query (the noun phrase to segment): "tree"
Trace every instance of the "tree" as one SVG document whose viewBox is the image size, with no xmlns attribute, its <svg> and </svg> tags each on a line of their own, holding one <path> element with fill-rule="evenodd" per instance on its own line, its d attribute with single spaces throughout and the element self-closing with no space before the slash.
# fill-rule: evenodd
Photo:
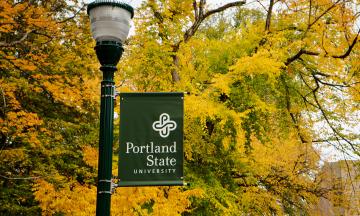
<svg viewBox="0 0 360 216">
<path fill-rule="evenodd" d="M 259 1 L 266 10 L 263 16 L 253 10 L 239 10 L 239 14 L 252 14 L 249 19 L 244 18 L 240 21 L 217 22 L 216 19 L 197 29 L 197 33 L 180 45 L 176 52 L 177 66 L 173 61 L 173 51 L 171 46 L 176 39 L 181 40 L 183 31 L 188 25 L 177 27 L 173 23 L 178 24 L 188 16 L 190 8 L 170 24 L 158 27 L 158 16 L 146 16 L 154 10 L 153 5 L 141 9 L 143 13 L 137 25 L 149 31 L 137 33 L 130 41 L 129 54 L 123 63 L 124 86 L 138 91 L 170 90 L 191 92 L 192 96 L 186 99 L 187 114 L 186 141 L 187 176 L 197 187 L 205 189 L 204 197 L 193 202 L 195 212 L 207 214 L 239 214 L 245 212 L 252 214 L 264 213 L 269 214 L 310 214 L 311 206 L 317 203 L 320 197 L 326 196 L 338 190 L 335 186 L 323 187 L 318 163 L 319 157 L 313 146 L 315 142 L 328 140 L 334 146 L 337 139 L 340 145 L 335 144 L 340 150 L 348 148 L 354 153 L 358 154 L 357 134 L 345 133 L 335 126 L 337 121 L 351 126 L 353 116 L 343 108 L 348 106 L 353 112 L 357 110 L 358 85 L 357 66 L 353 59 L 357 58 L 357 33 L 353 28 L 357 14 L 350 3 L 345 1 L 269 1 L 267 7 L 263 1 Z M 175 85 L 171 85 L 173 78 L 167 72 L 175 70 L 180 74 L 181 78 Z M 328 130 L 320 132 L 316 130 L 320 122 L 328 125 Z M 172 7 L 164 3 L 163 11 Z M 222 32 L 224 24 L 227 30 Z M 277 14 L 273 11 L 278 8 Z"/>
<path fill-rule="evenodd" d="M 97 65 L 89 64 L 94 56 L 88 28 L 81 24 L 89 22 L 86 16 L 73 16 L 78 13 L 79 8 L 76 2 L 64 1 L 1 1 L 0 6 L 0 54 L 1 58 L 0 95 L 1 100 L 0 123 L 0 172 L 1 202 L 0 213 L 6 215 L 38 215 L 40 211 L 31 190 L 34 181 L 44 179 L 55 184 L 63 181 L 94 182 L 93 169 L 83 163 L 81 149 L 83 145 L 95 145 L 97 114 L 97 94 L 96 87 L 98 83 L 96 71 Z"/>
<path fill-rule="evenodd" d="M 192 93 L 185 100 L 185 180 L 191 183 L 191 187 L 163 187 L 121 188 L 113 195 L 112 215 L 240 215 L 245 214 L 310 215 L 322 196 L 341 206 L 347 201 L 337 184 L 323 184 L 327 178 L 319 165 L 321 155 L 314 147 L 315 143 L 329 143 L 344 153 L 359 154 L 359 132 L 347 130 L 359 122 L 357 115 L 359 111 L 359 55 L 356 2 L 340 0 L 332 1 L 293 0 L 289 1 L 271 0 L 256 1 L 258 9 L 242 7 L 243 2 L 237 1 L 212 9 L 204 1 L 150 0 L 142 4 L 135 19 L 137 33 L 126 42 L 126 51 L 115 75 L 118 91 L 184 91 Z M 0 162 L 1 213 L 7 215 L 25 214 L 30 215 L 52 215 L 56 214 L 85 215 L 93 214 L 95 210 L 95 175 L 97 167 L 97 141 L 99 73 L 93 50 L 94 43 L 89 34 L 89 24 L 82 5 L 67 1 L 5 1 L 0 4 L 0 18 L 5 21 L 0 24 L 0 51 L 1 141 Z M 114 156 L 114 176 L 117 169 Z"/>
</svg>

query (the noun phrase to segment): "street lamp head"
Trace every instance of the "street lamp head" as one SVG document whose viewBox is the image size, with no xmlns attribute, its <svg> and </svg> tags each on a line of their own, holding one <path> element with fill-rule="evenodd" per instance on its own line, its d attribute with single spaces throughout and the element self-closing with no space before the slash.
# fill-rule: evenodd
<svg viewBox="0 0 360 216">
<path fill-rule="evenodd" d="M 97 43 L 95 48 L 97 56 L 102 66 L 102 69 L 106 69 L 116 70 L 116 65 L 120 59 L 123 53 L 123 49 L 122 45 L 126 39 L 128 35 L 130 27 L 130 21 L 134 15 L 134 9 L 129 5 L 125 3 L 119 1 L 113 0 L 96 0 L 89 4 L 87 8 L 87 12 L 90 17 L 92 34 Z"/>
<path fill-rule="evenodd" d="M 91 29 L 93 37 L 97 42 L 104 41 L 114 41 L 122 43 L 125 41 L 128 35 L 130 27 L 130 22 L 134 15 L 134 9 L 129 5 L 125 3 L 119 1 L 113 0 L 96 0 L 89 4 L 87 8 L 87 12 L 90 17 L 91 25 Z"/>
</svg>

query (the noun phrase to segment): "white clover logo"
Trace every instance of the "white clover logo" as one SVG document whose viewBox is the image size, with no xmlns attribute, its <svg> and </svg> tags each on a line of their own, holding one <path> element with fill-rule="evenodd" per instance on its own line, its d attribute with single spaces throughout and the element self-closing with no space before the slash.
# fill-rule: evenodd
<svg viewBox="0 0 360 216">
<path fill-rule="evenodd" d="M 176 129 L 177 125 L 175 121 L 170 120 L 170 116 L 166 113 L 162 113 L 160 116 L 159 121 L 155 121 L 152 126 L 153 128 L 153 130 L 158 131 L 161 137 L 164 138 L 168 137 L 170 133 L 170 131 L 172 131 Z"/>
</svg>

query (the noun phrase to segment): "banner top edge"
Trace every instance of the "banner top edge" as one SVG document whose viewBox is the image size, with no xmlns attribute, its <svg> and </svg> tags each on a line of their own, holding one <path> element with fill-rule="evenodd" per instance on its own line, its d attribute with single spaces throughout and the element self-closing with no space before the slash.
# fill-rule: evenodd
<svg viewBox="0 0 360 216">
<path fill-rule="evenodd" d="M 121 96 L 125 97 L 129 97 L 146 96 L 144 95 L 151 96 L 181 96 L 181 97 L 185 95 L 187 93 L 185 92 L 120 92 L 120 98 Z"/>
</svg>

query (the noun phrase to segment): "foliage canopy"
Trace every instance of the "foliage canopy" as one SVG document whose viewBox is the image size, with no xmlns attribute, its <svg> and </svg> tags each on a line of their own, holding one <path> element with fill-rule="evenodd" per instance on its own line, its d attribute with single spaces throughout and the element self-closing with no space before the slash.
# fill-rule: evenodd
<svg viewBox="0 0 360 216">
<path fill-rule="evenodd" d="M 249 7 L 239 0 L 212 9 L 204 0 L 146 0 L 136 11 L 135 18 L 136 34 L 129 37 L 116 77 L 118 91 L 181 91 L 192 92 L 185 100 L 185 179 L 193 184 L 188 188 L 170 187 L 120 188 L 112 197 L 112 215 L 313 215 L 320 198 L 325 198 L 351 214 L 359 214 L 358 205 L 344 205 L 359 194 L 358 188 L 350 193 L 343 192 L 347 186 L 320 168 L 320 154 L 314 146 L 320 143 L 335 146 L 341 153 L 360 156 L 359 132 L 349 129 L 359 127 L 360 80 L 358 9 L 360 2 L 343 0 L 261 0 L 258 7 Z M 92 215 L 95 211 L 99 98 L 99 82 L 101 78 L 93 49 L 94 44 L 89 31 L 89 21 L 82 4 L 76 0 L 29 0 L 17 1 L 5 0 L 0 2 L 0 166 L 0 215 Z M 115 156 L 113 174 L 117 169 Z M 330 178 L 334 178 L 333 182 L 323 183 Z M 119 144 L 114 143 L 115 153 Z"/>
</svg>

